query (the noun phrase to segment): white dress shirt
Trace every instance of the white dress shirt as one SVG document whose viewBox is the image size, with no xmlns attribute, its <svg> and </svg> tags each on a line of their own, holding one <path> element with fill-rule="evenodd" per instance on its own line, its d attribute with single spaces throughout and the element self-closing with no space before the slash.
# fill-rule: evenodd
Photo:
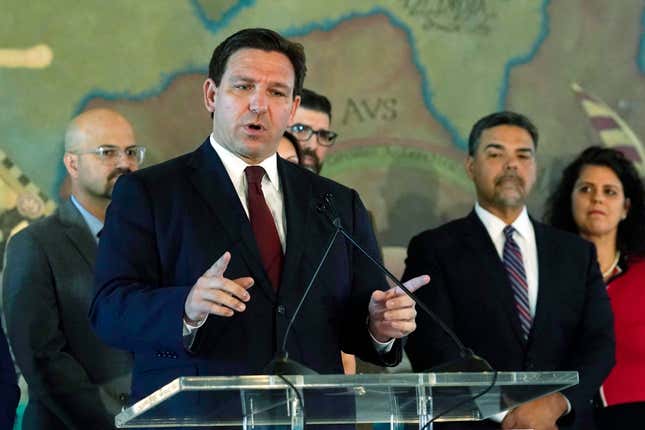
<svg viewBox="0 0 645 430">
<path fill-rule="evenodd" d="M 286 252 L 286 219 L 284 207 L 284 199 L 277 169 L 277 156 L 275 153 L 257 165 L 263 167 L 266 173 L 262 180 L 262 190 L 267 204 L 273 217 L 281 244 L 283 252 Z M 247 190 L 248 187 L 245 172 L 246 167 L 251 166 L 233 153 L 216 142 L 211 133 L 210 138 L 211 144 L 221 160 L 228 175 L 232 182 L 236 192 L 248 217 Z"/>
<path fill-rule="evenodd" d="M 529 305 L 531 316 L 534 317 L 536 308 L 538 289 L 538 265 L 537 248 L 534 229 L 525 206 L 522 211 L 515 221 L 511 224 L 515 230 L 513 237 L 520 248 L 527 279 Z M 501 260 L 503 257 L 503 250 L 506 238 L 503 231 L 507 224 L 499 218 L 476 203 L 475 208 L 475 212 L 483 224 L 495 246 L 497 253 Z"/>
</svg>

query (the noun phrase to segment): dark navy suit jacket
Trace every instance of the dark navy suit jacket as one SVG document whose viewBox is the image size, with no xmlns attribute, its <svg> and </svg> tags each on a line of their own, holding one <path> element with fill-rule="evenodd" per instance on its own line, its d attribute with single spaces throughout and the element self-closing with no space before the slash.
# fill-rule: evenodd
<svg viewBox="0 0 645 430">
<path fill-rule="evenodd" d="M 1 326 L 0 328 L 0 428 L 5 429 L 10 429 L 13 427 L 16 411 L 20 396 L 20 391 L 17 383 L 17 379 L 13 362 L 9 350 L 7 341 Z"/>
<path fill-rule="evenodd" d="M 285 261 L 279 293 L 274 293 L 263 267 L 249 221 L 222 163 L 208 140 L 194 152 L 123 177 L 117 182 L 101 238 L 96 268 L 97 293 L 89 314 L 96 331 L 107 343 L 134 352 L 133 396 L 139 399 L 179 376 L 260 374 L 279 348 L 287 325 L 333 231 L 331 224 L 317 209 L 322 194 L 333 193 L 345 228 L 376 257 L 377 247 L 365 209 L 356 192 L 278 158 L 278 170 L 283 190 L 287 225 Z M 289 357 L 321 373 L 342 373 L 341 350 L 378 364 L 395 364 L 400 360 L 401 348 L 399 341 L 388 355 L 381 357 L 375 352 L 366 325 L 370 295 L 374 290 L 387 288 L 384 278 L 343 239 L 338 238 L 296 321 L 288 343 Z M 189 353 L 182 343 L 182 319 L 186 297 L 196 281 L 227 250 L 233 255 L 224 276 L 231 279 L 251 275 L 255 281 L 246 310 L 229 319 L 211 315 L 199 331 Z"/>
<path fill-rule="evenodd" d="M 511 288 L 504 267 L 484 226 L 474 211 L 466 217 L 422 233 L 412 239 L 409 246 L 404 280 L 428 272 L 431 277 L 431 284 L 417 293 L 457 334 L 465 345 L 484 358 L 498 371 L 512 371 L 579 370 L 580 384 L 564 391 L 572 406 L 572 413 L 564 418 L 560 429 L 572 424 L 574 428 L 587 429 L 591 418 L 590 402 L 614 363 L 613 318 L 593 245 L 576 236 L 533 221 L 538 255 L 538 294 L 536 311 L 528 340 L 524 342 Z M 455 346 L 437 326 L 424 315 L 417 316 L 418 329 L 408 338 L 406 349 L 415 372 L 458 358 Z M 488 423 L 474 424 L 469 427 L 464 423 L 461 428 L 481 428 Z"/>
</svg>

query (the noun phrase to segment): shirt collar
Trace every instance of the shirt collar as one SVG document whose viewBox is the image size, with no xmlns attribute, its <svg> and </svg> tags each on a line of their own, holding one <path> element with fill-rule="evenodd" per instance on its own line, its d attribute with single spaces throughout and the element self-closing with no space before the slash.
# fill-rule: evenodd
<svg viewBox="0 0 645 430">
<path fill-rule="evenodd" d="M 475 205 L 475 212 L 484 225 L 486 229 L 492 237 L 503 235 L 503 231 L 507 224 L 502 220 L 484 208 L 477 202 Z M 519 235 L 526 239 L 531 238 L 532 225 L 525 205 L 520 214 L 512 224 L 513 227 Z"/>
<path fill-rule="evenodd" d="M 70 198 L 74 205 L 79 211 L 84 220 L 91 232 L 94 239 L 98 242 L 98 234 L 102 229 L 104 224 L 97 218 L 84 208 L 77 200 L 72 194 Z"/>
<path fill-rule="evenodd" d="M 251 165 L 247 163 L 222 145 L 215 141 L 213 134 L 211 132 L 210 139 L 210 143 L 220 158 L 232 182 L 235 184 L 241 183 L 242 178 L 245 174 L 244 172 L 245 168 Z M 260 163 L 258 165 L 264 168 L 265 171 L 270 183 L 276 190 L 280 191 L 280 184 L 277 166 L 277 155 L 274 153 Z"/>
</svg>

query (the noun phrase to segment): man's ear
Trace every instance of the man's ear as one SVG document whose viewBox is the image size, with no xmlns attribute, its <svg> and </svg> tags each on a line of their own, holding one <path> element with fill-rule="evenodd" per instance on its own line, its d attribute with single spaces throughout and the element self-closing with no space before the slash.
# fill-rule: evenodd
<svg viewBox="0 0 645 430">
<path fill-rule="evenodd" d="M 78 177 L 78 155 L 70 153 L 65 153 L 63 159 L 66 169 L 70 177 L 74 178 Z"/>
<path fill-rule="evenodd" d="M 212 79 L 208 77 L 203 85 L 203 96 L 205 108 L 210 112 L 214 112 L 215 108 L 215 100 L 217 92 L 217 87 Z"/>
<path fill-rule="evenodd" d="M 472 156 L 468 155 L 464 162 L 464 167 L 467 174 L 471 180 L 474 178 L 474 159 Z"/>
<path fill-rule="evenodd" d="M 289 120 L 289 124 L 293 123 L 293 119 L 298 108 L 300 106 L 301 98 L 300 96 L 296 96 L 293 101 L 292 108 Z"/>
</svg>

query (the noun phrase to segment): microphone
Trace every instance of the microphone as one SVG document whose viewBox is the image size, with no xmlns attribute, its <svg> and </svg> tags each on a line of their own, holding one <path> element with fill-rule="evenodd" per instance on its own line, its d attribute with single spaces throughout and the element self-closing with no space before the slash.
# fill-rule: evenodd
<svg viewBox="0 0 645 430">
<path fill-rule="evenodd" d="M 283 339 L 281 348 L 274 359 L 263 369 L 265 374 L 288 375 L 317 374 L 314 370 L 302 364 L 288 358 L 287 341 L 293 325 L 297 316 L 317 277 L 320 270 L 327 259 L 329 253 L 340 231 L 340 219 L 337 215 L 334 219 L 330 218 L 330 221 L 335 227 L 324 253 L 307 285 L 301 298 L 288 323 Z M 325 203 L 324 196 L 316 206 L 317 212 L 323 212 Z M 325 211 L 328 216 L 330 215 Z"/>
<path fill-rule="evenodd" d="M 436 366 L 428 370 L 430 372 L 471 372 L 494 371 L 489 363 L 483 358 L 478 356 L 469 348 L 464 345 L 454 331 L 452 330 L 413 293 L 386 268 L 377 260 L 373 257 L 359 244 L 354 239 L 343 227 L 338 212 L 335 207 L 333 194 L 328 192 L 321 197 L 321 203 L 317 208 L 319 212 L 323 212 L 331 223 L 335 226 L 336 232 L 341 234 L 357 249 L 366 257 L 385 275 L 410 298 L 414 301 L 416 305 L 438 325 L 449 337 L 459 350 L 459 358 L 455 360 Z"/>
</svg>

